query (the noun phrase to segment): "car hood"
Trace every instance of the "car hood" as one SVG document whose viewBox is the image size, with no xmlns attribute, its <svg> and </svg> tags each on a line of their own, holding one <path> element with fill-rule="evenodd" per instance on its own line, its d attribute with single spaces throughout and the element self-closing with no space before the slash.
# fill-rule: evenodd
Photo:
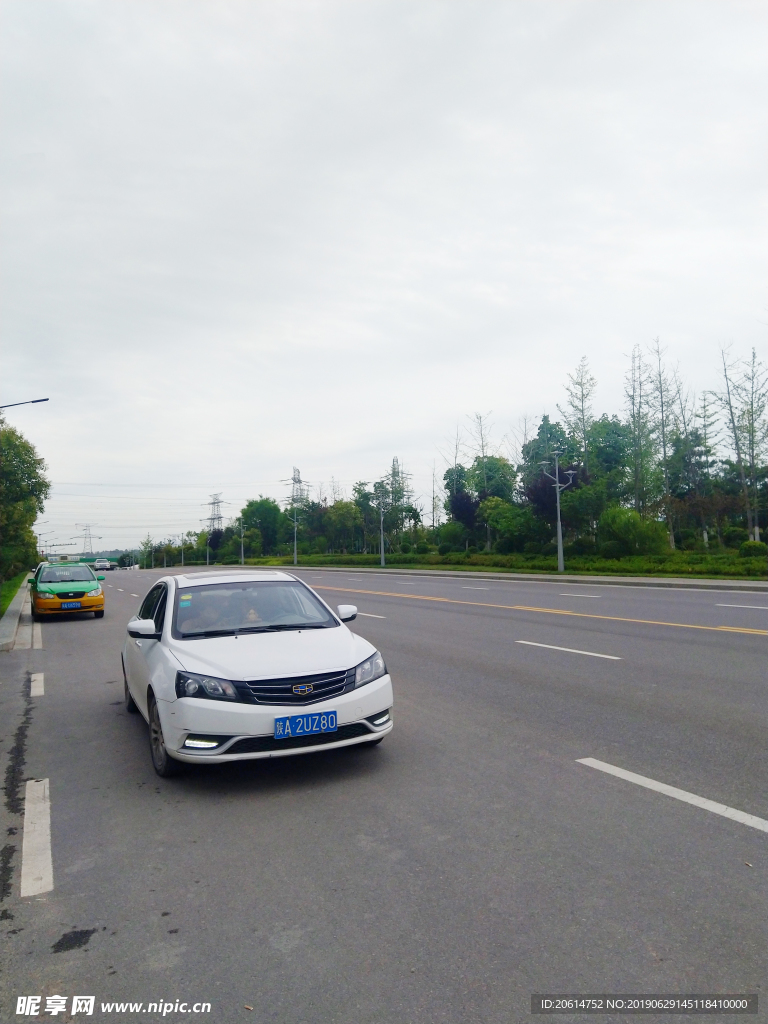
<svg viewBox="0 0 768 1024">
<path fill-rule="evenodd" d="M 347 670 L 363 661 L 376 650 L 372 645 L 343 626 L 333 628 L 233 636 L 181 641 L 172 639 L 169 646 L 185 670 L 235 680 L 251 680 L 295 677 Z"/>
</svg>

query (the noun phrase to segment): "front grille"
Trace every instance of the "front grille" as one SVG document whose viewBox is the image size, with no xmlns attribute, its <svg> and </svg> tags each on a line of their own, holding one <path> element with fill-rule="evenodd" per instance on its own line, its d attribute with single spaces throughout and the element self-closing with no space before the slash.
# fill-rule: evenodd
<svg viewBox="0 0 768 1024">
<path fill-rule="evenodd" d="M 267 752 L 327 744 L 371 734 L 370 730 L 360 722 L 339 727 L 335 732 L 322 733 L 284 739 L 279 739 L 269 736 L 240 739 L 223 752 L 227 754 L 237 754 Z"/>
<path fill-rule="evenodd" d="M 86 592 L 84 590 L 79 592 L 71 592 L 67 593 L 59 592 L 57 596 L 62 600 L 80 599 L 85 596 Z"/>
<path fill-rule="evenodd" d="M 247 687 L 255 702 L 261 704 L 297 706 L 304 706 L 335 697 L 354 688 L 355 668 L 347 671 L 306 676 L 248 682 Z M 296 694 L 292 687 L 311 685 L 313 691 L 308 694 Z"/>
</svg>

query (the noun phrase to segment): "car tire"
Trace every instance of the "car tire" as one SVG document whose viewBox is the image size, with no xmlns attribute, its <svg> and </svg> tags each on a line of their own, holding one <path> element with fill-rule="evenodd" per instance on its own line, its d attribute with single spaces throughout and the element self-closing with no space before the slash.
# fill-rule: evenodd
<svg viewBox="0 0 768 1024">
<path fill-rule="evenodd" d="M 127 681 L 124 681 L 125 708 L 128 713 L 133 714 L 138 713 L 138 708 L 132 696 L 128 687 Z"/>
<path fill-rule="evenodd" d="M 95 611 L 94 613 L 94 617 L 98 619 L 103 618 L 105 613 L 104 614 L 104 610 L 99 610 L 101 611 Z"/>
<path fill-rule="evenodd" d="M 178 774 L 181 770 L 181 763 L 169 755 L 165 746 L 157 703 L 153 695 L 150 695 L 148 702 L 149 738 L 150 752 L 154 769 L 157 774 L 164 778 L 171 777 Z"/>
</svg>

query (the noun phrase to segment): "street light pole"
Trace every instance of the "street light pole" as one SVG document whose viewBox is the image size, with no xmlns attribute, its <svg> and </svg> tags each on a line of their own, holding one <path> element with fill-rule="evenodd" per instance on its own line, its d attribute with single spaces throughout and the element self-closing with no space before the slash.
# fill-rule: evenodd
<svg viewBox="0 0 768 1024">
<path fill-rule="evenodd" d="M 0 405 L 0 409 L 8 408 L 26 404 L 35 404 L 49 401 L 49 398 L 43 398 L 41 399 L 33 400 L 29 400 L 21 402 L 11 403 L 3 405 Z"/>
<path fill-rule="evenodd" d="M 562 485 L 559 480 L 559 458 L 562 453 L 558 451 L 553 452 L 555 462 L 555 476 L 550 475 L 546 468 L 549 464 L 548 462 L 541 462 L 544 474 L 552 480 L 555 481 L 553 485 L 556 490 L 557 530 L 558 573 L 564 573 L 564 562 L 560 504 L 560 492 L 572 484 L 572 478 L 576 471 L 565 471 L 569 478 L 568 483 Z"/>
<path fill-rule="evenodd" d="M 384 516 L 383 499 L 380 503 L 380 563 L 383 568 L 385 565 L 384 536 L 384 531 L 383 522 Z"/>
</svg>

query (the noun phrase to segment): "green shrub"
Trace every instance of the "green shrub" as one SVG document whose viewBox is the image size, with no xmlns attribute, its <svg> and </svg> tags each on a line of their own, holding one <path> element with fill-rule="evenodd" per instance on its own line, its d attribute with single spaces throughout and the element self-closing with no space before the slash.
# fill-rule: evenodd
<svg viewBox="0 0 768 1024">
<path fill-rule="evenodd" d="M 416 553 L 422 555 L 429 554 L 429 546 L 426 542 L 420 541 L 416 546 Z"/>
<path fill-rule="evenodd" d="M 758 542 L 751 540 L 745 540 L 739 547 L 739 556 L 743 558 L 761 557 L 764 558 L 768 557 L 768 545 L 763 542 Z"/>
<path fill-rule="evenodd" d="M 606 541 L 599 546 L 599 554 L 601 558 L 608 559 L 620 559 L 623 553 L 622 546 L 618 541 L 613 540 L 611 541 Z"/>
<path fill-rule="evenodd" d="M 439 544 L 438 553 L 442 556 L 447 555 L 451 550 L 451 544 L 446 542 Z"/>
<path fill-rule="evenodd" d="M 594 540 L 590 537 L 580 537 L 565 547 L 565 551 L 570 555 L 583 556 L 590 556 L 596 554 L 596 545 Z"/>
<path fill-rule="evenodd" d="M 601 543 L 613 542 L 619 545 L 622 555 L 642 555 L 661 553 L 667 541 L 666 531 L 662 523 L 655 521 L 646 521 L 634 510 L 615 506 L 608 509 L 601 515 L 599 522 L 599 535 Z"/>
<path fill-rule="evenodd" d="M 400 550 L 402 553 L 409 554 L 411 551 L 411 546 L 409 542 L 403 541 L 400 545 Z"/>
<path fill-rule="evenodd" d="M 723 542 L 726 547 L 735 548 L 739 548 L 745 542 L 749 541 L 749 533 L 745 528 L 735 527 L 730 527 L 722 532 Z"/>
<path fill-rule="evenodd" d="M 539 552 L 543 555 L 548 555 L 557 554 L 557 543 L 549 542 L 539 547 Z"/>
<path fill-rule="evenodd" d="M 542 549 L 542 545 L 535 541 L 530 541 L 525 543 L 523 551 L 527 555 L 536 555 L 540 554 Z"/>
</svg>

